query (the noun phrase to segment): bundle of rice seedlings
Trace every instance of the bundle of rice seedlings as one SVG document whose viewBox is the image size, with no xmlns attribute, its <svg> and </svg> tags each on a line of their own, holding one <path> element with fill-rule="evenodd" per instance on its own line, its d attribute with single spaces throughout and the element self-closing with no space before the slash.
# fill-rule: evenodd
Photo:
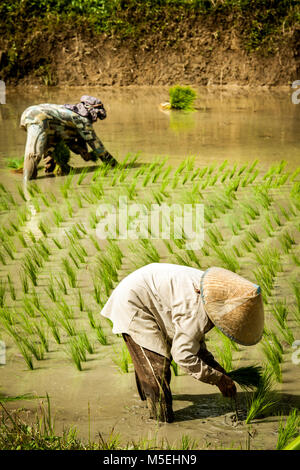
<svg viewBox="0 0 300 470">
<path fill-rule="evenodd" d="M 283 418 L 281 418 L 278 431 L 278 437 L 276 446 L 276 450 L 281 450 L 285 448 L 291 439 L 295 438 L 299 435 L 300 419 L 300 415 L 299 411 L 295 408 L 289 413 L 284 426 Z"/>
<path fill-rule="evenodd" d="M 193 105 L 197 95 L 195 90 L 188 86 L 175 85 L 169 89 L 170 105 L 171 109 L 190 111 L 194 109 Z"/>
<path fill-rule="evenodd" d="M 246 366 L 235 369 L 226 373 L 230 378 L 243 388 L 248 389 L 258 388 L 261 380 L 262 374 L 262 366 L 252 365 L 250 366 Z"/>
<path fill-rule="evenodd" d="M 89 237 L 97 251 L 101 251 L 101 248 L 97 239 L 93 234 L 89 234 Z"/>
<path fill-rule="evenodd" d="M 265 369 L 262 374 L 260 380 L 259 385 L 252 395 L 249 403 L 249 407 L 247 417 L 245 423 L 248 424 L 256 418 L 271 412 L 280 400 L 279 396 L 273 392 L 273 386 L 272 373 L 269 369 Z"/>
</svg>

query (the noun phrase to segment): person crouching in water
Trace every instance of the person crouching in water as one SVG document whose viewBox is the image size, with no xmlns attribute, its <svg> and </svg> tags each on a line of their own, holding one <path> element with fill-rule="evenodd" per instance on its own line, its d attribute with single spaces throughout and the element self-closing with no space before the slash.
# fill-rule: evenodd
<svg viewBox="0 0 300 470">
<path fill-rule="evenodd" d="M 20 125 L 27 133 L 27 139 L 25 151 L 23 173 L 25 181 L 36 178 L 38 165 L 42 158 L 45 160 L 45 173 L 52 173 L 55 169 L 57 164 L 59 173 L 66 174 L 71 170 L 68 162 L 70 158 L 70 150 L 79 155 L 86 161 L 95 161 L 99 159 L 114 166 L 118 163 L 105 148 L 93 129 L 93 123 L 98 119 L 102 120 L 106 118 L 106 112 L 102 102 L 93 96 L 81 96 L 80 103 L 74 105 L 68 104 L 62 105 L 45 103 L 28 107 L 23 113 L 21 117 Z M 89 153 L 87 145 L 92 149 Z"/>
<path fill-rule="evenodd" d="M 170 386 L 172 358 L 184 370 L 197 380 L 217 386 L 224 396 L 233 398 L 236 394 L 236 386 L 226 372 L 206 348 L 205 334 L 215 326 L 233 341 L 245 346 L 257 344 L 262 337 L 264 325 L 264 315 L 262 298 L 259 286 L 228 270 L 217 267 L 210 268 L 205 271 L 186 266 L 162 263 L 153 263 L 136 270 L 123 279 L 115 289 L 102 309 L 101 314 L 113 322 L 113 333 L 122 334 L 132 359 L 135 371 L 137 389 L 142 400 L 146 400 L 150 413 L 150 417 L 165 422 L 172 422 L 174 419 Z"/>
</svg>

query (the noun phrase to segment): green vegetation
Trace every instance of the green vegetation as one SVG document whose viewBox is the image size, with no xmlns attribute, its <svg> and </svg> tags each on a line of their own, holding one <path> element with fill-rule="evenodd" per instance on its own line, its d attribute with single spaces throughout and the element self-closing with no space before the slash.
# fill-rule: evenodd
<svg viewBox="0 0 300 470">
<path fill-rule="evenodd" d="M 22 188 L 17 186 L 12 191 L 0 184 L 0 200 L 2 204 L 0 233 L 2 261 L 0 281 L 0 336 L 9 346 L 10 355 L 18 355 L 22 374 L 38 374 L 41 360 L 48 367 L 55 363 L 58 367 L 73 368 L 72 374 L 86 374 L 103 358 L 118 365 L 111 370 L 131 373 L 130 358 L 120 335 L 112 335 L 112 323 L 99 317 L 99 313 L 114 287 L 128 274 L 138 267 L 154 262 L 169 262 L 191 266 L 204 270 L 211 266 L 222 265 L 261 285 L 265 303 L 266 322 L 263 340 L 253 348 L 255 360 L 268 366 L 268 375 L 262 374 L 259 366 L 249 366 L 247 351 L 213 329 L 207 336 L 209 348 L 232 377 L 243 389 L 239 402 L 246 401 L 247 423 L 276 411 L 278 405 L 280 424 L 281 414 L 286 412 L 285 396 L 280 396 L 285 407 L 280 409 L 272 387 L 276 381 L 284 384 L 287 371 L 284 363 L 294 341 L 299 336 L 300 316 L 299 260 L 300 188 L 297 181 L 291 181 L 290 172 L 284 163 L 274 165 L 266 172 L 261 169 L 257 161 L 248 165 L 231 165 L 228 161 L 201 167 L 195 158 L 187 158 L 174 169 L 164 160 L 130 167 L 130 162 L 137 159 L 128 156 L 128 163 L 112 168 L 100 164 L 94 171 L 55 179 L 55 194 L 45 187 L 42 195 L 39 189 L 39 182 L 30 185 L 29 196 L 39 202 L 41 214 L 37 214 L 36 225 L 25 225 L 30 219 L 27 209 L 28 202 Z M 204 203 L 205 237 L 202 247 L 192 249 L 186 245 L 189 235 L 175 226 L 164 240 L 155 237 L 155 227 L 147 227 L 136 240 L 122 238 L 100 239 L 90 223 L 91 214 L 95 214 L 95 222 L 100 221 L 96 211 L 100 200 L 117 205 L 120 197 L 130 195 L 132 203 L 142 203 L 148 210 L 153 202 L 159 205 Z M 280 426 L 280 447 L 291 439 L 292 417 Z M 178 375 L 178 366 L 172 362 L 172 375 Z M 187 446 L 192 442 L 184 437 L 182 445 Z M 47 445 L 36 438 L 38 443 L 30 445 Z M 65 445 L 75 445 L 71 438 Z M 29 437 L 23 439 L 28 445 Z M 54 438 L 53 445 L 58 445 Z"/>
<path fill-rule="evenodd" d="M 3 0 L 0 5 L 0 17 L 6 19 L 0 23 L 0 33 L 8 42 L 4 65 L 1 75 L 2 80 L 11 77 L 20 78 L 30 70 L 47 86 L 56 84 L 56 72 L 51 62 L 51 57 L 43 56 L 43 61 L 39 56 L 28 58 L 26 54 L 26 41 L 30 42 L 31 49 L 36 51 L 40 44 L 40 36 L 36 33 L 42 31 L 47 35 L 47 31 L 59 34 L 65 30 L 75 30 L 84 36 L 88 30 L 90 35 L 96 36 L 101 33 L 122 40 L 132 39 L 136 43 L 148 41 L 154 49 L 158 39 L 161 46 L 177 45 L 185 36 L 186 32 L 191 36 L 195 24 L 211 23 L 211 17 L 215 18 L 215 42 L 222 40 L 222 32 L 227 29 L 236 29 L 245 50 L 250 51 L 261 50 L 266 54 L 272 54 L 281 40 L 286 39 L 286 33 L 294 29 L 299 21 L 299 2 L 295 0 L 286 0 L 278 2 L 271 0 L 138 0 L 74 0 L 70 2 L 66 0 L 19 0 L 13 1 Z"/>
<path fill-rule="evenodd" d="M 188 86 L 184 87 L 185 86 L 175 85 L 169 89 L 170 101 L 171 109 L 190 111 L 194 109 L 193 105 L 197 95 L 195 90 Z"/>
</svg>

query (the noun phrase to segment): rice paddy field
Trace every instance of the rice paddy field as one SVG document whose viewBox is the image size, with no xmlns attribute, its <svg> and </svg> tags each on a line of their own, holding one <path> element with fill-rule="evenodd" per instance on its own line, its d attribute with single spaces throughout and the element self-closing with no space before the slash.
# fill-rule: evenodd
<svg viewBox="0 0 300 470">
<path fill-rule="evenodd" d="M 0 446 L 4 447 L 11 418 L 27 423 L 37 422 L 45 431 L 61 434 L 75 426 L 78 438 L 85 442 L 98 442 L 106 448 L 249 449 L 281 449 L 299 434 L 300 324 L 300 166 L 285 159 L 272 163 L 255 159 L 240 163 L 228 158 L 208 163 L 196 157 L 176 159 L 154 156 L 149 162 L 137 154 L 127 153 L 115 168 L 102 164 L 74 168 L 68 176 L 51 178 L 40 178 L 23 187 L 21 175 L 1 169 L 0 198 L 0 340 L 6 344 L 6 363 L 0 366 L 0 395 L 2 406 Z M 112 325 L 99 312 L 117 283 L 129 273 L 146 264 L 160 262 L 183 264 L 204 270 L 212 266 L 221 266 L 238 273 L 261 286 L 265 308 L 265 329 L 262 341 L 255 346 L 245 347 L 235 344 L 215 329 L 206 334 L 207 347 L 227 371 L 252 364 L 262 367 L 263 378 L 258 388 L 251 390 L 239 387 L 237 403 L 222 397 L 217 388 L 194 380 L 173 363 L 171 385 L 174 402 L 175 421 L 171 424 L 160 424 L 148 419 L 148 413 L 136 390 L 133 368 L 121 337 L 112 334 Z M 107 204 L 108 215 L 114 207 L 118 216 L 120 198 L 126 198 L 128 205 L 139 204 L 150 213 L 152 205 L 204 206 L 204 241 L 202 246 L 187 248 L 188 235 L 183 231 L 180 237 L 173 227 L 168 238 L 157 237 L 153 226 L 147 225 L 135 239 L 121 238 L 118 224 L 112 238 L 100 239 L 97 229 L 102 220 L 98 204 Z"/>
</svg>

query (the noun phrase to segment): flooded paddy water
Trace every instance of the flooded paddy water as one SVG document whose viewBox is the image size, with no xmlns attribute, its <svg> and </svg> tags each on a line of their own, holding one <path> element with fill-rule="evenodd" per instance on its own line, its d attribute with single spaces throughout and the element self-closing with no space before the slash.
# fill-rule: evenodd
<svg viewBox="0 0 300 470">
<path fill-rule="evenodd" d="M 261 92 L 256 94 L 239 90 L 200 90 L 196 111 L 192 113 L 162 112 L 158 105 L 169 97 L 166 89 L 58 89 L 8 92 L 6 105 L 0 106 L 0 201 L 1 205 L 0 294 L 0 339 L 6 343 L 6 365 L 0 365 L 0 396 L 14 396 L 28 393 L 41 397 L 49 395 L 57 432 L 74 425 L 83 440 L 97 440 L 99 431 L 106 440 L 118 434 L 121 443 L 144 440 L 144 445 L 160 446 L 163 438 L 165 444 L 183 446 L 183 436 L 200 448 L 276 448 L 281 413 L 285 418 L 292 409 L 300 406 L 299 390 L 300 366 L 297 362 L 295 341 L 300 339 L 300 255 L 299 140 L 299 108 L 291 102 L 290 92 Z M 233 368 L 250 364 L 270 365 L 278 401 L 273 409 L 246 422 L 249 394 L 239 390 L 239 422 L 234 421 L 234 405 L 222 397 L 217 388 L 194 380 L 182 371 L 172 377 L 171 385 L 174 401 L 175 422 L 171 424 L 159 424 L 148 419 L 147 411 L 137 395 L 132 364 L 120 360 L 124 355 L 123 339 L 111 333 L 111 325 L 99 315 L 101 307 L 118 281 L 135 268 L 151 262 L 169 262 L 189 265 L 203 269 L 217 264 L 232 270 L 261 285 L 264 295 L 266 318 L 266 331 L 262 343 L 250 348 L 236 348 L 214 329 L 207 334 L 207 346 L 220 362 L 227 363 Z M 91 166 L 75 155 L 72 159 L 75 171 L 64 177 L 45 177 L 41 167 L 38 179 L 24 187 L 21 176 L 5 168 L 5 158 L 22 156 L 26 135 L 18 126 L 21 113 L 29 105 L 40 102 L 75 103 L 82 93 L 89 93 L 102 98 L 108 112 L 107 120 L 95 125 L 95 130 L 107 148 L 122 163 L 114 169 L 101 165 Z M 97 210 L 100 202 L 118 206 L 120 196 L 127 198 L 128 203 L 143 203 L 148 210 L 152 204 L 204 204 L 204 245 L 200 248 L 186 250 L 183 241 L 171 235 L 169 239 L 103 240 L 97 238 L 96 227 L 100 220 Z M 45 398 L 6 403 L 9 410 L 20 409 L 25 420 L 33 419 L 39 402 Z M 272 362 L 267 353 L 277 348 L 277 359 Z M 82 351 L 79 360 L 74 351 Z"/>
</svg>

